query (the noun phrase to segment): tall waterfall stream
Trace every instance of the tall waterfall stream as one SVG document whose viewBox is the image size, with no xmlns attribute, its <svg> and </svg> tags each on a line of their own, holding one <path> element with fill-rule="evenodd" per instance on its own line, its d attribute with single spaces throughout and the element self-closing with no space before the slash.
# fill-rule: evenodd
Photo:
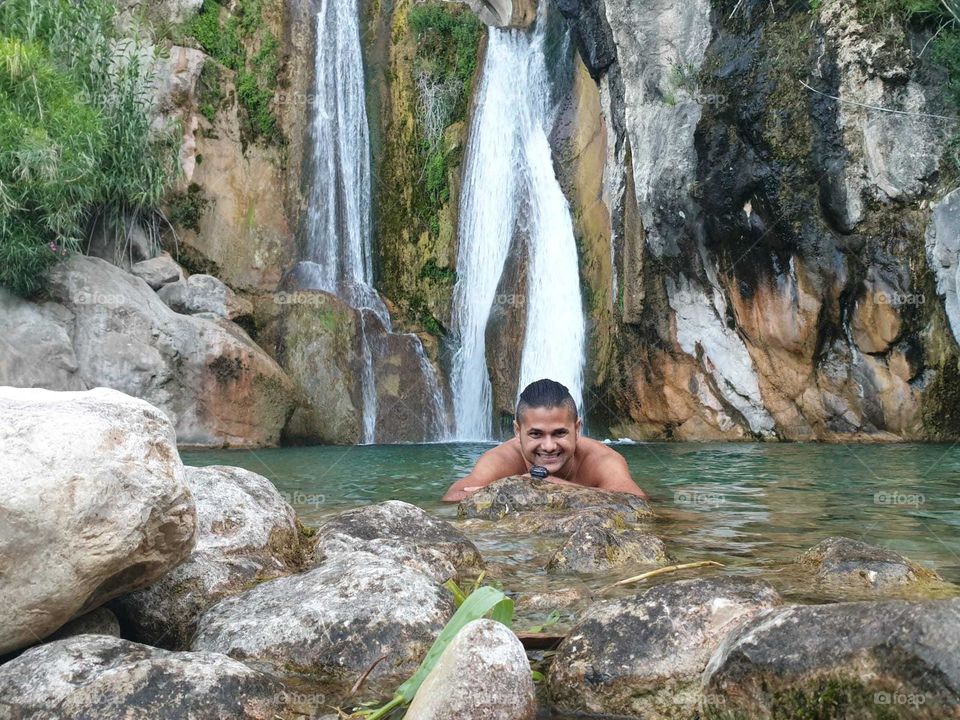
<svg viewBox="0 0 960 720">
<path fill-rule="evenodd" d="M 531 381 L 547 376 L 568 386 L 578 406 L 582 406 L 583 362 L 586 335 L 575 242 L 569 207 L 554 172 L 548 138 L 555 116 L 545 54 L 547 2 L 541 2 L 534 28 L 529 31 L 491 29 L 469 138 L 460 213 L 457 283 L 454 290 L 454 329 L 460 344 L 454 356 L 451 380 L 457 440 L 486 440 L 492 437 L 492 390 L 486 362 L 485 330 L 515 231 L 520 229 L 527 238 L 528 286 L 525 303 L 526 327 L 517 393 Z"/>
</svg>

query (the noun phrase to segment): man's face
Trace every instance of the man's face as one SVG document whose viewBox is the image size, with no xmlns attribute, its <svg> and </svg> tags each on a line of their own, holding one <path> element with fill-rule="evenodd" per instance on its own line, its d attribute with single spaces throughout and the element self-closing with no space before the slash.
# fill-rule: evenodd
<svg viewBox="0 0 960 720">
<path fill-rule="evenodd" d="M 521 445 L 521 452 L 528 465 L 539 465 L 545 467 L 553 476 L 561 471 L 573 458 L 582 421 L 574 418 L 574 413 L 566 406 L 550 408 L 526 408 L 519 420 L 514 422 L 514 428 Z"/>
</svg>

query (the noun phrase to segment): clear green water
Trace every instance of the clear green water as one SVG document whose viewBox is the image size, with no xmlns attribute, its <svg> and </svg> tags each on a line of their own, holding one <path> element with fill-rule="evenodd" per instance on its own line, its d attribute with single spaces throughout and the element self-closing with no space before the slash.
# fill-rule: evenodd
<svg viewBox="0 0 960 720">
<path fill-rule="evenodd" d="M 650 495 L 659 519 L 654 529 L 678 563 L 711 559 L 726 564 L 726 572 L 763 576 L 790 599 L 811 601 L 841 599 L 819 596 L 793 562 L 798 554 L 830 535 L 843 535 L 887 547 L 939 572 L 944 578 L 960 586 L 960 446 L 930 444 L 864 445 L 781 444 L 649 444 L 615 446 L 626 458 L 635 479 Z M 253 451 L 184 452 L 184 462 L 193 465 L 226 464 L 244 467 L 270 478 L 294 506 L 306 524 L 318 525 L 328 516 L 349 508 L 394 498 L 411 502 L 446 520 L 456 521 L 456 507 L 437 500 L 449 484 L 469 471 L 477 457 L 490 446 L 478 444 L 411 445 L 295 448 Z M 551 576 L 541 569 L 561 538 L 532 537 L 509 532 L 493 523 L 474 521 L 459 524 L 481 550 L 492 572 L 508 589 L 545 591 L 574 586 L 590 592 L 636 571 L 630 567 L 609 576 Z M 675 573 L 652 582 L 692 576 Z"/>
</svg>

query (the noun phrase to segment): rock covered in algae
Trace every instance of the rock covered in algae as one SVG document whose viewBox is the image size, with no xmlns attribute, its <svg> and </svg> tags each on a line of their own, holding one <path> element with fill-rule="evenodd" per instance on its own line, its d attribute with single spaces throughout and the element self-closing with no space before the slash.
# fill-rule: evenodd
<svg viewBox="0 0 960 720">
<path fill-rule="evenodd" d="M 299 569 L 307 552 L 294 511 L 268 479 L 244 469 L 225 466 L 210 466 L 201 468 L 187 468 L 186 478 L 197 507 L 198 528 L 196 545 L 187 559 L 151 586 L 118 599 L 114 605 L 123 618 L 132 639 L 171 649 L 188 649 L 200 614 L 219 599 L 238 592 L 257 582 L 292 573 Z"/>
<path fill-rule="evenodd" d="M 960 717 L 960 597 L 948 600 L 913 602 L 899 600 L 858 602 L 776 608 L 758 615 L 726 639 L 709 664 L 704 675 L 703 717 L 713 720 L 771 720 L 775 718 L 814 717 L 826 720 L 852 718 L 924 718 L 928 720 Z"/>
<path fill-rule="evenodd" d="M 814 570 L 816 582 L 829 586 L 880 591 L 901 586 L 922 583 L 939 583 L 943 581 L 936 572 L 927 569 L 892 551 L 860 541 L 841 537 L 829 537 L 800 556 L 799 563 Z"/>
<path fill-rule="evenodd" d="M 0 554 L 3 580 L 0 584 L 0 653 L 27 646 L 49 635 L 69 620 L 116 597 L 154 582 L 188 555 L 194 543 L 196 512 L 177 450 L 175 431 L 167 415 L 148 403 L 105 388 L 84 392 L 55 392 L 37 389 L 0 388 Z"/>
<path fill-rule="evenodd" d="M 272 720 L 284 710 L 284 688 L 279 682 L 222 654 L 171 652 L 103 635 L 81 635 L 33 647 L 0 667 L 0 718 L 42 720 L 86 720 L 90 718 L 123 718 L 127 720 L 195 720 Z"/>
<path fill-rule="evenodd" d="M 409 720 L 449 720 L 453 718 L 468 718 L 472 720 L 532 720 L 536 715 L 535 691 L 529 664 L 523 646 L 515 634 L 503 624 L 487 619 L 478 619 L 464 626 L 444 652 L 418 691 L 405 716 Z"/>
<path fill-rule="evenodd" d="M 472 494 L 460 502 L 457 512 L 461 518 L 476 518 L 499 520 L 510 515 L 528 512 L 538 513 L 589 510 L 593 512 L 610 511 L 621 514 L 626 522 L 652 519 L 654 515 L 646 501 L 639 497 L 628 493 L 612 492 L 571 485 L 564 485 L 534 478 L 519 476 L 511 476 L 496 481 Z"/>
<path fill-rule="evenodd" d="M 427 575 L 364 551 L 333 556 L 319 567 L 308 572 L 268 581 L 213 605 L 201 617 L 191 649 L 219 652 L 269 669 L 272 674 L 297 677 L 304 686 L 348 688 L 380 658 L 363 685 L 367 694 L 389 693 L 415 672 L 422 658 L 455 610 L 451 594 Z"/>
<path fill-rule="evenodd" d="M 678 581 L 656 586 L 641 595 L 597 603 L 589 608 L 558 648 L 549 677 L 549 693 L 553 704 L 558 710 L 576 713 L 594 713 L 629 718 L 690 718 L 700 701 L 700 676 L 713 653 L 728 633 L 764 609 L 779 605 L 782 599 L 768 583 L 735 577 L 718 577 Z"/>
<path fill-rule="evenodd" d="M 449 579 L 472 574 L 483 568 L 481 555 L 473 543 L 449 523 L 433 517 L 417 506 L 401 501 L 392 500 L 340 513 L 317 530 L 315 555 L 318 561 L 348 552 L 366 551 L 425 573 L 441 583 Z"/>
<path fill-rule="evenodd" d="M 660 566 L 667 564 L 670 560 L 663 541 L 656 537 L 633 528 L 620 529 L 587 524 L 576 531 L 559 547 L 547 563 L 547 570 L 554 572 L 602 572 L 628 564 Z"/>
</svg>

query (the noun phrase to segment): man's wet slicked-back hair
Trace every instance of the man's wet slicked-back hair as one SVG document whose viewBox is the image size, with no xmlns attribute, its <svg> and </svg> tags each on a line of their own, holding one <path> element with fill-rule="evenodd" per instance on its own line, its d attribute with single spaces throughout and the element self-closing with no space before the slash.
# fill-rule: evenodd
<svg viewBox="0 0 960 720">
<path fill-rule="evenodd" d="M 529 408 L 550 408 L 565 407 L 571 412 L 575 421 L 578 417 L 577 406 L 567 387 L 560 383 L 549 379 L 541 379 L 529 384 L 522 392 L 519 397 L 516 412 L 516 419 L 519 424 L 522 420 L 522 414 Z"/>
</svg>

